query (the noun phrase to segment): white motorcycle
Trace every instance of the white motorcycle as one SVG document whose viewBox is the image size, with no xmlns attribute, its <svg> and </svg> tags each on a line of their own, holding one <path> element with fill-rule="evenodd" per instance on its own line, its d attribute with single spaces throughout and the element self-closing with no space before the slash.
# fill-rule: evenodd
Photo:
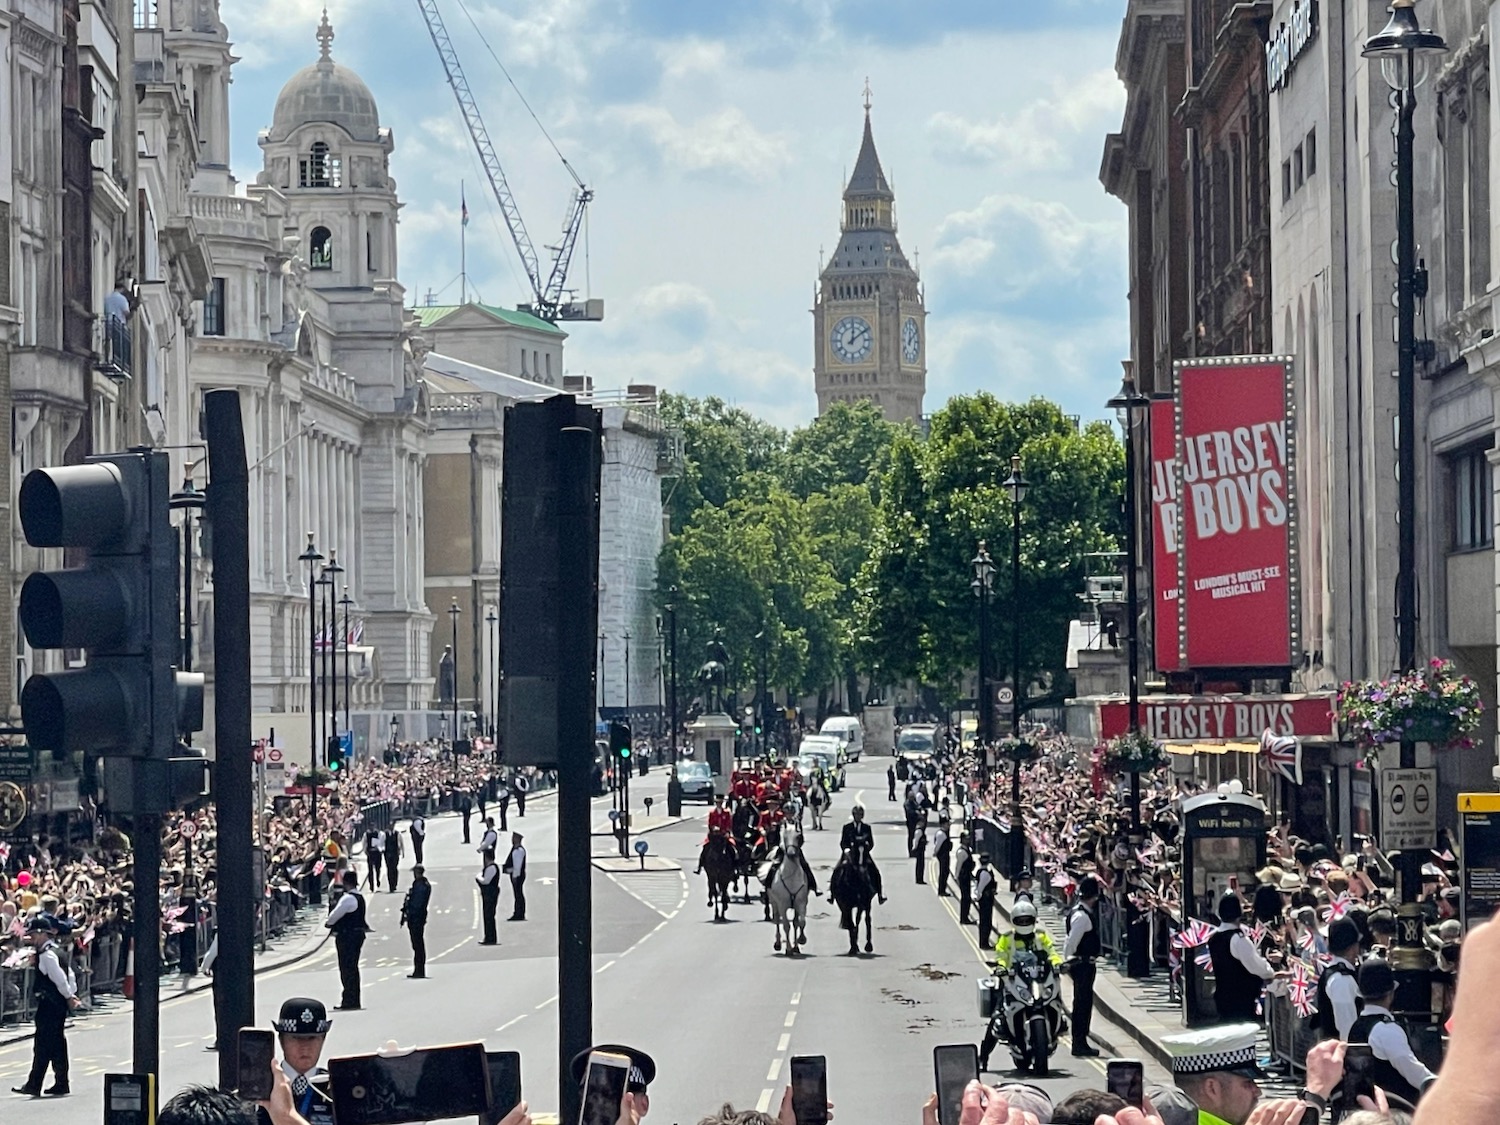
<svg viewBox="0 0 1500 1125">
<path fill-rule="evenodd" d="M 990 1021 L 988 1040 L 1006 1043 L 1017 1069 L 1028 1070 L 1038 1077 L 1048 1074 L 1050 1058 L 1058 1046 L 1066 1021 L 1061 1001 L 1060 977 L 1050 958 L 1029 949 L 1018 949 L 1013 957 L 1009 971 L 1004 977 L 990 977 L 979 982 L 980 1015 Z"/>
</svg>

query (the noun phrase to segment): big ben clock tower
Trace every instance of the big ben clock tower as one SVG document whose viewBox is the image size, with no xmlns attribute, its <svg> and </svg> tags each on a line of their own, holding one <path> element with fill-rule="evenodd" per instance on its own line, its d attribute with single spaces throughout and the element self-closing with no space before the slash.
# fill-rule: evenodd
<svg viewBox="0 0 1500 1125">
<path fill-rule="evenodd" d="M 866 84 L 863 140 L 855 166 L 844 193 L 840 243 L 821 274 L 815 307 L 815 384 L 820 414 L 835 402 L 869 400 L 879 406 L 887 420 L 920 421 L 926 373 L 925 309 L 919 276 L 904 256 L 897 240 L 893 193 L 881 167 L 873 139 L 870 116 L 870 91 Z"/>
</svg>

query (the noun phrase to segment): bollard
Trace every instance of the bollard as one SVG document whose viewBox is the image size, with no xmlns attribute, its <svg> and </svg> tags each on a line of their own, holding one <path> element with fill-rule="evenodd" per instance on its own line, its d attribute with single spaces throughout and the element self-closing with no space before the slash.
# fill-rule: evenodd
<svg viewBox="0 0 1500 1125">
<path fill-rule="evenodd" d="M 644 862 L 648 849 L 648 843 L 643 839 L 636 841 L 634 848 L 639 858 L 640 866 L 640 870 L 644 871 Z"/>
<path fill-rule="evenodd" d="M 653 802 L 653 797 L 647 796 L 643 798 L 645 809 L 645 814 L 649 817 L 651 813 L 651 809 Z"/>
</svg>

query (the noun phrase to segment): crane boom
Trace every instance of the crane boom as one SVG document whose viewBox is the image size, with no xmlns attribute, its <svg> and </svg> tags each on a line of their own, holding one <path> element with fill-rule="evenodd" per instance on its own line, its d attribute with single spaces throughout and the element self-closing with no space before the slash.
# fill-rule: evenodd
<svg viewBox="0 0 1500 1125">
<path fill-rule="evenodd" d="M 567 276 L 586 208 L 593 195 L 565 160 L 564 164 L 577 185 L 565 221 L 561 239 L 553 254 L 550 272 L 544 283 L 537 253 L 529 235 L 435 0 L 417 0 L 460 110 L 531 285 L 533 302 L 532 312 L 550 322 L 562 319 L 596 319 L 603 314 L 593 315 L 563 300 Z"/>
</svg>

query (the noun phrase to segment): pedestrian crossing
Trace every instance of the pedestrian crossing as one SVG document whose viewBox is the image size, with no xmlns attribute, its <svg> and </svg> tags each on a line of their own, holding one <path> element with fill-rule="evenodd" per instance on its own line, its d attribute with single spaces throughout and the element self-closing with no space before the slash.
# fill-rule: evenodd
<svg viewBox="0 0 1500 1125">
<path fill-rule="evenodd" d="M 681 870 L 635 872 L 617 875 L 612 873 L 608 875 L 612 882 L 664 918 L 673 918 L 685 903 L 688 896 L 688 884 Z"/>
</svg>

